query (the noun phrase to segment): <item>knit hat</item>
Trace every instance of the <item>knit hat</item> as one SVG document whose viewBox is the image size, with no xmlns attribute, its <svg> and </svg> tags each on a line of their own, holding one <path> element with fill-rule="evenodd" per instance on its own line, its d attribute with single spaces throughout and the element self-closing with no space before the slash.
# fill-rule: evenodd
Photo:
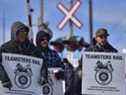
<svg viewBox="0 0 126 95">
<path fill-rule="evenodd" d="M 17 32 L 22 32 L 19 30 L 25 29 L 25 32 L 29 32 L 29 29 L 26 25 L 19 21 L 17 21 L 13 23 L 11 27 L 11 39 L 14 40 L 15 39 L 17 34 L 19 33 Z"/>
<path fill-rule="evenodd" d="M 107 29 L 103 28 L 101 28 L 97 30 L 95 35 L 97 36 L 95 37 L 102 36 L 107 36 L 105 37 L 109 36 Z"/>
<path fill-rule="evenodd" d="M 41 38 L 46 37 L 47 37 L 49 41 L 52 37 L 52 35 L 53 35 L 51 30 L 49 29 L 43 29 L 43 30 L 38 32 L 36 36 L 36 44 L 39 46 L 41 39 Z"/>
<path fill-rule="evenodd" d="M 61 38 L 57 38 L 57 39 L 51 42 L 50 44 L 53 45 L 58 45 L 56 44 L 61 45 L 63 46 L 64 44 L 63 43 L 63 39 Z"/>
<path fill-rule="evenodd" d="M 78 37 L 80 36 L 71 36 L 71 37 L 64 39 L 63 43 L 66 44 L 70 45 L 68 44 L 70 43 L 77 43 L 78 45 Z"/>
<path fill-rule="evenodd" d="M 83 37 L 81 37 L 79 41 L 79 45 L 86 47 L 89 47 L 89 44 L 85 41 Z"/>
</svg>

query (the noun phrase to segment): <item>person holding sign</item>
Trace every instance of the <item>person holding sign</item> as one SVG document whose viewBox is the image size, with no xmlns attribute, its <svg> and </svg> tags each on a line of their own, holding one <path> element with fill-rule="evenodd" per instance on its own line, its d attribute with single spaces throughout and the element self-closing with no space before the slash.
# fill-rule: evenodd
<svg viewBox="0 0 126 95">
<path fill-rule="evenodd" d="M 37 33 L 36 40 L 36 44 L 39 49 L 40 49 L 42 57 L 43 56 L 46 60 L 48 68 L 49 67 L 62 67 L 61 60 L 61 59 L 57 52 L 53 50 L 50 48 L 49 47 L 49 42 L 52 37 L 52 32 L 47 26 L 45 27 Z"/>
<path fill-rule="evenodd" d="M 109 35 L 107 29 L 103 28 L 101 28 L 97 30 L 95 34 L 95 38 L 93 40 L 93 45 L 88 47 L 88 48 L 85 49 L 86 52 L 110 52 L 117 53 L 118 52 L 114 47 L 109 44 L 108 39 L 107 39 Z M 80 61 L 81 65 L 80 66 L 82 72 L 82 60 Z"/>
<path fill-rule="evenodd" d="M 3 44 L 0 48 L 0 62 L 1 60 L 0 67 L 0 80 L 1 80 L 4 87 L 11 88 L 12 86 L 11 82 L 4 68 L 1 63 L 2 63 L 2 53 L 7 53 L 18 54 L 31 56 L 35 57 L 42 58 L 40 51 L 36 48 L 38 47 L 35 47 L 33 43 L 31 43 L 28 39 L 29 28 L 26 25 L 19 21 L 15 21 L 17 22 L 14 22 L 11 29 L 13 33 L 11 34 L 14 34 L 10 36 L 14 36 L 12 37 L 14 38 L 9 41 Z M 44 73 L 48 71 L 45 69 L 47 69 L 45 65 L 44 66 L 43 64 L 41 73 L 45 74 L 47 73 Z M 44 76 L 39 76 L 42 77 L 46 80 L 46 75 L 42 75 Z"/>
<path fill-rule="evenodd" d="M 114 53 L 118 52 L 113 46 L 109 44 L 108 39 L 107 39 L 109 35 L 107 29 L 103 28 L 101 28 L 97 30 L 95 36 L 95 45 L 92 46 L 86 49 L 85 51 L 89 51 L 100 52 L 116 52 Z"/>
</svg>

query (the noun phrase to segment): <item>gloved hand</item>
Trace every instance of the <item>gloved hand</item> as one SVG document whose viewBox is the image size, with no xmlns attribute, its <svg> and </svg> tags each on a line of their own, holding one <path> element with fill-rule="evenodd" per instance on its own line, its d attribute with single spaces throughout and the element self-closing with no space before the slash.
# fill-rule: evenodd
<svg viewBox="0 0 126 95">
<path fill-rule="evenodd" d="M 63 63 L 70 63 L 67 58 L 64 58 L 63 61 Z"/>
<path fill-rule="evenodd" d="M 42 78 L 39 79 L 38 82 L 40 85 L 44 85 L 44 84 L 48 83 L 48 80 L 47 80 L 42 77 Z"/>
<path fill-rule="evenodd" d="M 64 72 L 63 71 L 59 71 L 54 74 L 56 79 L 58 80 L 63 79 L 64 79 Z"/>
<path fill-rule="evenodd" d="M 5 87 L 9 89 L 9 91 L 12 87 L 12 83 L 10 81 L 2 83 L 3 87 Z"/>
</svg>

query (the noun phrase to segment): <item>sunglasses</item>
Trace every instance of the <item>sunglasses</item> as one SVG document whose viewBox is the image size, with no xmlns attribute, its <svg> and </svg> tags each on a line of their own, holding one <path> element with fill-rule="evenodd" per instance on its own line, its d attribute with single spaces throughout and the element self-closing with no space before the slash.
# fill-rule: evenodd
<svg viewBox="0 0 126 95">
<path fill-rule="evenodd" d="M 27 36 L 28 34 L 28 32 L 19 31 L 21 32 L 17 33 L 22 36 Z"/>
<path fill-rule="evenodd" d="M 26 28 L 22 28 L 16 32 L 19 34 L 26 35 L 28 35 L 28 30 L 27 32 Z"/>
<path fill-rule="evenodd" d="M 40 38 L 40 41 L 49 41 L 49 39 L 45 38 Z"/>
</svg>

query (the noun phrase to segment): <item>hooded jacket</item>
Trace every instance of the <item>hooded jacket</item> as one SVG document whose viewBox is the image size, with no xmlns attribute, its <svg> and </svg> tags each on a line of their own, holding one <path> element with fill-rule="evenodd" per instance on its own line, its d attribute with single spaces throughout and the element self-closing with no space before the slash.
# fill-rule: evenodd
<svg viewBox="0 0 126 95">
<path fill-rule="evenodd" d="M 33 43 L 32 43 L 28 40 L 24 41 L 26 42 L 20 43 L 19 42 L 15 40 L 15 36 L 14 39 L 12 39 L 9 41 L 3 44 L 0 48 L 0 79 L 5 87 L 11 88 L 12 85 L 8 76 L 5 70 L 4 69 L 4 68 L 1 63 L 2 61 L 2 53 L 7 53 L 18 54 L 31 56 L 41 58 L 43 58 L 39 50 L 38 48 L 37 50 L 37 46 L 36 48 Z M 16 22 L 16 25 L 15 22 L 13 26 L 14 30 L 15 33 L 17 32 L 21 29 L 24 28 L 28 29 L 26 28 L 29 28 L 20 22 Z M 46 81 L 47 77 L 47 69 L 46 64 L 43 64 L 41 71 L 41 75 L 44 75 L 42 76 Z M 14 35 L 16 36 L 15 34 Z"/>
</svg>

